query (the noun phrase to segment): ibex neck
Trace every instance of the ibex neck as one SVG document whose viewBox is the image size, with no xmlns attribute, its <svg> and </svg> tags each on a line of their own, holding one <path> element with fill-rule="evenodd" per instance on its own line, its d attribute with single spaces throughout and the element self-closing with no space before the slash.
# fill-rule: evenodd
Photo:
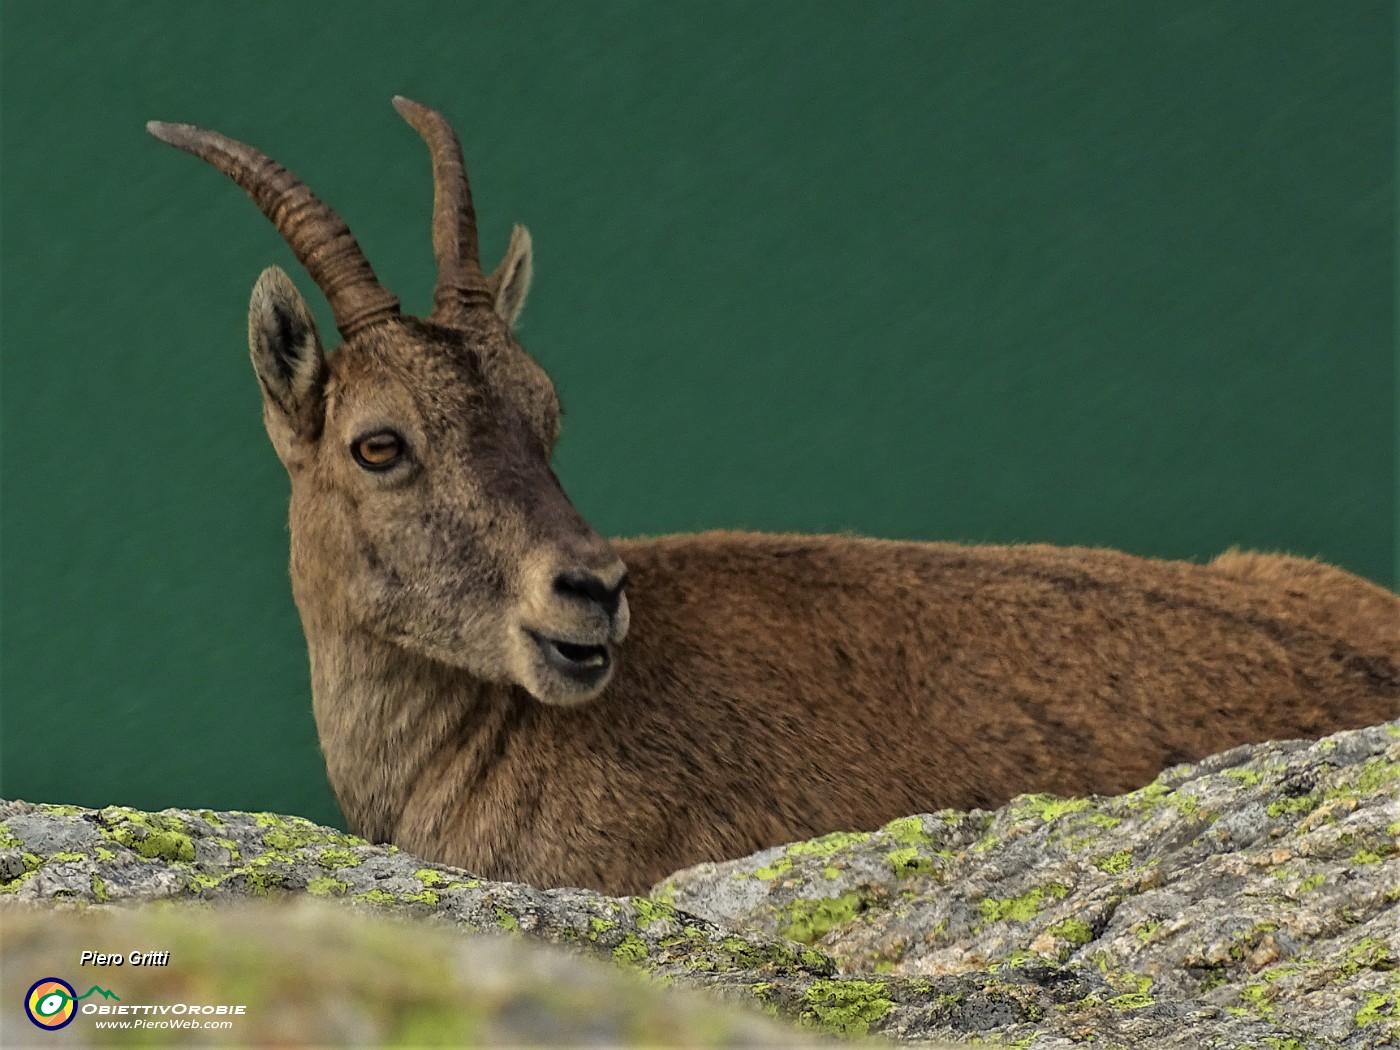
<svg viewBox="0 0 1400 1050">
<path fill-rule="evenodd" d="M 377 843 L 390 840 L 404 808 L 424 771 L 445 748 L 457 748 L 489 721 L 486 709 L 495 690 L 464 672 L 433 661 L 366 634 L 314 633 L 308 629 L 314 713 L 330 782 L 352 831 Z"/>
</svg>

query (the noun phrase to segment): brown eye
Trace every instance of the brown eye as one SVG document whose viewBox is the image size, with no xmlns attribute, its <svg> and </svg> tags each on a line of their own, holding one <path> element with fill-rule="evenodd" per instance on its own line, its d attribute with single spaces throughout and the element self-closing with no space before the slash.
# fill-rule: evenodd
<svg viewBox="0 0 1400 1050">
<path fill-rule="evenodd" d="M 352 455 L 360 466 L 370 471 L 381 471 L 393 466 L 401 459 L 404 453 L 404 441 L 398 434 L 388 429 L 367 435 L 356 440 L 351 446 Z"/>
</svg>

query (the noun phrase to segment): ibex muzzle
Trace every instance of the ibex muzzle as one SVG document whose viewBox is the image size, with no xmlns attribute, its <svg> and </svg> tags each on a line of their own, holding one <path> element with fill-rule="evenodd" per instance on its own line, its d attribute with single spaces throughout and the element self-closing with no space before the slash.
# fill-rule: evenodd
<svg viewBox="0 0 1400 1050">
<path fill-rule="evenodd" d="M 456 136 L 439 113 L 398 97 L 394 105 L 430 146 L 435 184 L 433 242 L 439 269 L 432 316 L 422 320 L 401 315 L 398 298 L 382 286 L 346 225 L 299 180 L 251 147 L 198 127 L 151 122 L 150 133 L 209 162 L 240 184 L 281 232 L 328 298 L 344 343 L 327 357 L 307 305 L 286 274 L 272 266 L 257 281 L 250 304 L 249 339 L 253 364 L 264 394 L 266 426 L 292 481 L 293 566 L 299 604 L 309 635 L 321 629 L 367 631 L 490 681 L 515 681 L 544 703 L 570 705 L 590 699 L 608 684 L 629 621 L 623 562 L 572 506 L 549 466 L 559 427 L 559 406 L 552 383 L 511 334 L 532 277 L 532 241 L 517 225 L 502 264 L 487 278 L 479 265 L 474 211 Z M 337 571 L 322 571 L 328 555 Z"/>
</svg>

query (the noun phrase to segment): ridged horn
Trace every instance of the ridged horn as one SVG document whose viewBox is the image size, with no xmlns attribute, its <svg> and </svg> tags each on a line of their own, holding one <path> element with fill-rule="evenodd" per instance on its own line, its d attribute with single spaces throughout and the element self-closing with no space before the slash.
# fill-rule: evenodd
<svg viewBox="0 0 1400 1050">
<path fill-rule="evenodd" d="M 345 339 L 371 326 L 399 316 L 400 301 L 380 283 L 345 222 L 292 173 L 253 148 L 215 132 L 190 125 L 152 121 L 147 124 L 147 131 L 159 140 L 193 154 L 222 171 L 242 187 L 277 229 L 330 302 L 337 328 Z"/>
<path fill-rule="evenodd" d="M 401 96 L 394 96 L 394 108 L 422 137 L 430 149 L 434 180 L 433 243 L 438 268 L 438 278 L 434 293 L 434 320 L 449 322 L 473 308 L 492 306 L 493 298 L 480 265 L 475 214 L 459 141 L 449 122 L 437 111 Z"/>
</svg>

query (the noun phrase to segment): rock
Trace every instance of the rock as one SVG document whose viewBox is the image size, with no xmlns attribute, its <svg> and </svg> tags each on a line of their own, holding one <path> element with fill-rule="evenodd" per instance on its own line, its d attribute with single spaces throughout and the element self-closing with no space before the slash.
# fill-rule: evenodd
<svg viewBox="0 0 1400 1050">
<path fill-rule="evenodd" d="M 504 934 L 581 949 L 667 983 L 706 989 L 710 996 L 744 1005 L 751 1013 L 770 996 L 807 1030 L 794 1036 L 799 1043 L 811 1043 L 816 1032 L 863 1033 L 884 1002 L 866 995 L 864 983 L 837 977 L 832 960 L 820 951 L 767 938 L 747 938 L 648 898 L 611 898 L 586 890 L 540 890 L 525 885 L 482 881 L 459 869 L 428 863 L 390 846 L 379 846 L 299 818 L 266 814 L 171 810 L 151 814 L 121 807 L 90 810 L 72 806 L 0 802 L 0 895 L 9 961 L 10 930 L 28 913 L 90 911 L 174 903 L 233 906 L 251 899 L 314 897 L 362 911 L 388 913 L 466 932 Z M 336 936 L 328 932 L 321 942 L 336 946 L 293 955 L 299 972 L 343 955 Z M 205 952 L 193 976 L 217 988 L 218 960 Z M 595 1041 L 591 1019 L 582 1016 L 573 1042 Z M 704 1026 L 677 1038 L 684 1044 L 712 1042 Z M 545 1041 L 566 1044 L 565 1032 Z M 207 963 L 214 974 L 199 977 Z"/>
<path fill-rule="evenodd" d="M 523 933 L 554 943 L 582 946 L 662 977 L 692 979 L 696 973 L 743 984 L 789 974 L 832 976 L 834 965 L 822 952 L 765 938 L 746 938 L 647 898 L 612 898 L 587 890 L 543 890 L 520 884 L 487 882 L 453 867 L 430 864 L 392 846 L 373 846 L 359 838 L 300 819 L 270 814 L 171 810 L 153 814 L 120 807 L 99 809 L 0 802 L 0 863 L 16 875 L 0 886 L 0 900 L 94 905 L 176 900 L 219 902 L 303 894 L 450 923 L 468 931 Z"/>
<path fill-rule="evenodd" d="M 810 1046 L 813 1038 L 776 1021 L 643 980 L 636 974 L 564 951 L 502 937 L 473 937 L 303 899 L 278 904 L 241 902 L 216 910 L 191 906 L 90 909 L 85 913 L 14 907 L 4 912 L 5 952 L 0 968 L 6 994 L 0 1002 L 0 1029 L 4 1045 L 132 1045 L 132 1041 L 185 1045 L 220 1043 L 248 1046 L 435 1045 L 558 1046 L 576 1043 L 611 1046 Z M 243 1005 L 243 1016 L 211 1018 L 229 1025 L 226 1031 L 184 1027 L 205 1022 L 206 1017 L 107 1014 L 104 1021 L 139 1020 L 167 1026 L 141 1033 L 96 1027 L 99 1014 L 80 1015 L 66 1029 L 42 1036 L 23 1014 L 22 992 L 41 977 L 62 975 L 80 996 L 94 984 L 118 997 L 94 996 L 81 1005 L 111 1010 L 156 1004 Z M 168 966 L 77 967 L 82 950 L 155 944 L 171 954 Z"/>
<path fill-rule="evenodd" d="M 1248 746 L 1168 771 L 1152 785 L 1119 798 L 1068 800 L 1023 795 L 998 812 L 940 813 L 900 819 L 873 833 L 842 833 L 676 874 L 645 899 L 490 882 L 288 816 L 168 810 L 161 814 L 0 802 L 0 890 L 9 959 L 11 921 L 26 909 L 108 911 L 115 905 L 162 901 L 233 904 L 246 898 L 312 896 L 361 912 L 391 912 L 424 924 L 518 936 L 586 950 L 643 973 L 737 1003 L 758 1004 L 813 1031 L 914 1040 L 969 1037 L 1021 1047 L 1266 1047 L 1282 1050 L 1380 1047 L 1400 1040 L 1400 722 L 1323 739 Z M 346 954 L 328 933 L 297 959 L 298 973 Z M 582 1040 L 592 1028 L 550 1033 L 547 1042 Z"/>
<path fill-rule="evenodd" d="M 1165 773 L 1150 786 L 1121 797 L 1072 800 L 1024 795 L 996 813 L 951 811 L 897 820 L 872 834 L 838 834 L 676 874 L 657 887 L 653 896 L 748 936 L 782 937 L 830 952 L 841 973 L 928 980 L 931 995 L 955 995 L 939 982 L 973 978 L 1003 1004 L 999 1015 L 984 1007 L 932 1018 L 899 1004 L 870 1028 L 890 1035 L 976 1033 L 1039 1047 L 1069 1045 L 1085 1030 L 1129 1046 L 1373 1047 L 1400 1042 L 1400 721 L 1313 741 L 1244 746 Z"/>
</svg>

